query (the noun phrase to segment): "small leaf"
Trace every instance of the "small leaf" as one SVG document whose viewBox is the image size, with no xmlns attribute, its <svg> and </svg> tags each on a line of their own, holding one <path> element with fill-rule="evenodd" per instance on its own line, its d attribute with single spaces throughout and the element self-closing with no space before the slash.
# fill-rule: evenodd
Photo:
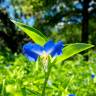
<svg viewBox="0 0 96 96">
<path fill-rule="evenodd" d="M 63 54 L 57 57 L 56 59 L 56 63 L 63 62 L 61 61 L 65 60 L 70 57 L 78 53 L 90 48 L 94 46 L 94 45 L 82 43 L 76 43 L 74 44 L 70 44 L 67 46 L 63 48 Z"/>
<path fill-rule="evenodd" d="M 23 31 L 36 43 L 40 45 L 44 45 L 47 41 L 48 40 L 46 36 L 44 36 L 41 32 L 34 28 L 26 25 L 22 23 L 12 20 L 11 21 L 15 24 Z"/>
</svg>

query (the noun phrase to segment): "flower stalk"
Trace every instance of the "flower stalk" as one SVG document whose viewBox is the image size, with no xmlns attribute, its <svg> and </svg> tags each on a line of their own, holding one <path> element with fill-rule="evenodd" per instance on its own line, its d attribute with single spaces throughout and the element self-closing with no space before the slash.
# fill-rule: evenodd
<svg viewBox="0 0 96 96">
<path fill-rule="evenodd" d="M 52 63 L 48 63 L 47 71 L 43 71 L 45 72 L 45 78 L 42 91 L 42 95 L 40 96 L 45 96 L 46 86 L 51 72 L 52 68 Z M 48 61 L 49 61 L 49 60 L 48 59 Z"/>
</svg>

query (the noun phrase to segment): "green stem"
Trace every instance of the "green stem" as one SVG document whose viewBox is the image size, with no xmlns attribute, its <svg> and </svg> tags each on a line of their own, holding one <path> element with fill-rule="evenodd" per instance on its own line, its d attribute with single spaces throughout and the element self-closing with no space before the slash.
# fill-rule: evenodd
<svg viewBox="0 0 96 96">
<path fill-rule="evenodd" d="M 5 79 L 3 80 L 2 89 L 2 96 L 4 96 L 4 92 L 5 86 Z"/>
<path fill-rule="evenodd" d="M 51 66 L 48 68 L 48 72 L 45 72 L 45 78 L 42 91 L 42 95 L 40 96 L 45 96 L 45 93 L 47 82 L 48 81 L 51 70 L 52 67 Z"/>
</svg>

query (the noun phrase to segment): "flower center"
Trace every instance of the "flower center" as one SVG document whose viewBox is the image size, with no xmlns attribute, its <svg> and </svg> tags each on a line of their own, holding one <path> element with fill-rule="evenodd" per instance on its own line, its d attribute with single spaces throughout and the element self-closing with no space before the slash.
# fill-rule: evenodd
<svg viewBox="0 0 96 96">
<path fill-rule="evenodd" d="M 48 54 L 44 51 L 42 55 L 41 56 L 42 61 L 43 65 L 45 71 L 47 71 L 48 63 Z"/>
<path fill-rule="evenodd" d="M 44 50 L 43 53 L 41 56 L 42 59 L 47 60 L 48 60 L 48 55 Z"/>
<path fill-rule="evenodd" d="M 48 62 L 48 54 L 44 51 L 42 55 L 41 56 L 43 63 L 43 64 L 47 64 Z"/>
</svg>

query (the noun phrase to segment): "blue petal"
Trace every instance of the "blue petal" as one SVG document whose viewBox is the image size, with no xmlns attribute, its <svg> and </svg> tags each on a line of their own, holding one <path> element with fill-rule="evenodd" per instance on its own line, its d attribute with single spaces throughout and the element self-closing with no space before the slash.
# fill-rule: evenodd
<svg viewBox="0 0 96 96">
<path fill-rule="evenodd" d="M 52 57 L 53 57 L 57 55 L 61 55 L 62 54 L 62 50 L 64 46 L 63 42 L 61 41 L 60 41 L 54 46 L 54 50 L 50 53 Z"/>
<path fill-rule="evenodd" d="M 59 49 L 57 52 L 58 55 L 61 55 L 62 53 L 62 49 Z"/>
<path fill-rule="evenodd" d="M 50 40 L 44 45 L 44 49 L 48 55 L 49 54 L 53 51 L 55 45 L 53 41 L 51 40 Z"/>
<path fill-rule="evenodd" d="M 43 51 L 43 48 L 40 46 L 36 44 L 34 44 L 30 42 L 28 43 L 23 46 L 23 52 L 27 58 L 31 61 L 36 61 L 39 55 L 42 55 Z"/>
<path fill-rule="evenodd" d="M 27 51 L 23 51 L 24 55 L 30 60 L 28 61 L 36 61 L 38 57 L 38 55 L 30 51 L 26 50 Z"/>
</svg>

